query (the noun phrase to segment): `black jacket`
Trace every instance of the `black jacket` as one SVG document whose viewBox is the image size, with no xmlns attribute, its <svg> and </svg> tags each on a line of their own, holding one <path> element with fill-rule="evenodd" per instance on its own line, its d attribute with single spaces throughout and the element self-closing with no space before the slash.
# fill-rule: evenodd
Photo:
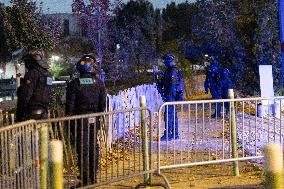
<svg viewBox="0 0 284 189">
<path fill-rule="evenodd" d="M 74 115 L 94 113 L 98 112 L 102 112 L 105 110 L 106 102 L 106 92 L 105 87 L 102 81 L 98 79 L 98 78 L 86 73 L 87 74 L 82 74 L 80 77 L 73 80 L 67 85 L 66 98 L 66 114 L 69 115 Z"/>
<path fill-rule="evenodd" d="M 26 120 L 32 118 L 32 111 L 39 109 L 43 110 L 44 117 L 41 118 L 46 118 L 47 116 L 48 107 L 50 99 L 50 88 L 52 84 L 51 76 L 50 78 L 49 76 L 49 72 L 45 69 L 41 67 L 32 66 L 34 67 L 29 67 L 28 71 L 25 75 L 21 83 L 19 88 L 17 90 L 17 114 L 16 116 L 18 121 L 21 121 Z"/>
</svg>

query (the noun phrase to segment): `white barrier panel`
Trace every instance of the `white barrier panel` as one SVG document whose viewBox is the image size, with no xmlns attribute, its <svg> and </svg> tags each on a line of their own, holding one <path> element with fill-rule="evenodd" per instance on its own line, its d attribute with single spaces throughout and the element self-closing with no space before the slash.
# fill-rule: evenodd
<svg viewBox="0 0 284 189">
<path fill-rule="evenodd" d="M 158 92 L 157 88 L 155 84 L 149 84 L 145 85 L 142 85 L 135 87 L 119 91 L 117 95 L 113 95 L 115 96 L 108 95 L 108 105 L 107 110 L 111 111 L 135 108 L 140 106 L 139 101 L 139 97 L 143 95 L 144 96 L 146 97 L 146 105 L 151 111 L 152 112 L 157 112 L 160 105 L 163 103 L 161 95 Z M 114 135 L 121 136 L 130 129 L 132 129 L 136 126 L 140 126 L 138 125 L 140 118 L 140 114 L 136 114 L 133 112 L 126 115 L 124 114 L 115 115 L 117 116 L 114 120 L 114 124 L 115 126 L 122 125 L 126 126 L 127 124 L 128 128 L 120 127 L 122 128 L 117 129 L 118 133 L 113 133 Z"/>
</svg>

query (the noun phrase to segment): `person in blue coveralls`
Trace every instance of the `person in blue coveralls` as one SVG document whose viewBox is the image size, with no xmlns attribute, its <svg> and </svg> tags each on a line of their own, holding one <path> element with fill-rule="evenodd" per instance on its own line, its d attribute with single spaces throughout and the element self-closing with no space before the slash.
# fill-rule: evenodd
<svg viewBox="0 0 284 189">
<path fill-rule="evenodd" d="M 220 76 L 220 71 L 219 62 L 216 60 L 212 58 L 211 59 L 210 65 L 207 69 L 206 73 L 206 77 L 204 85 L 205 90 L 205 94 L 208 94 L 208 90 L 209 88 L 213 99 L 219 99 L 220 96 L 218 92 L 219 85 L 218 84 Z M 220 111 L 220 103 L 217 103 L 216 109 L 214 114 L 210 117 L 219 117 L 221 116 Z"/>
<path fill-rule="evenodd" d="M 106 90 L 103 82 L 98 78 L 97 69 L 97 62 L 95 57 L 88 55 L 84 55 L 79 61 L 76 65 L 76 69 L 80 72 L 80 77 L 74 79 L 67 85 L 66 96 L 66 115 L 74 115 L 89 114 L 93 113 L 102 112 L 105 110 L 106 102 Z M 96 183 L 97 182 L 96 177 L 98 169 L 99 159 L 99 147 L 97 141 L 97 134 L 100 128 L 100 121 L 98 117 L 93 118 L 95 119 L 87 119 L 87 118 L 77 122 L 77 129 L 73 128 L 71 132 L 77 132 L 75 136 L 77 136 L 75 143 L 76 143 L 76 149 L 78 157 L 78 164 L 80 171 L 80 175 L 81 185 L 84 186 Z"/>
<path fill-rule="evenodd" d="M 180 71 L 176 66 L 175 63 L 175 59 L 174 55 L 170 53 L 166 53 L 162 58 L 165 65 L 167 69 L 166 70 L 161 76 L 161 80 L 157 82 L 157 86 L 158 90 L 162 97 L 164 102 L 184 101 L 184 79 Z M 165 141 L 168 140 L 168 141 L 179 138 L 178 122 L 178 118 L 177 113 L 174 106 L 170 105 L 165 107 L 164 117 L 165 125 L 164 135 L 161 137 L 161 141 Z"/>
<path fill-rule="evenodd" d="M 234 86 L 232 81 L 231 80 L 230 75 L 230 71 L 226 68 L 221 68 L 220 71 L 220 75 L 218 85 L 218 93 L 221 99 L 229 99 L 228 89 L 233 89 Z M 229 102 L 225 102 L 224 104 L 226 111 L 226 115 L 229 111 Z M 219 110 L 218 108 L 219 112 L 216 113 L 219 115 L 222 113 L 220 113 L 220 109 Z"/>
<path fill-rule="evenodd" d="M 219 65 L 218 61 L 212 59 L 209 67 L 207 70 L 206 77 L 204 85 L 206 95 L 207 93 L 208 95 L 208 90 L 209 88 L 213 99 L 227 99 L 229 98 L 228 93 L 228 89 L 232 89 L 233 88 L 233 84 L 230 77 L 230 71 L 226 68 L 221 68 Z M 216 117 L 221 117 L 221 106 L 218 102 L 216 107 L 215 112 L 211 117 L 215 118 Z M 227 113 L 229 110 L 229 104 L 228 102 L 223 105 L 225 106 Z"/>
</svg>

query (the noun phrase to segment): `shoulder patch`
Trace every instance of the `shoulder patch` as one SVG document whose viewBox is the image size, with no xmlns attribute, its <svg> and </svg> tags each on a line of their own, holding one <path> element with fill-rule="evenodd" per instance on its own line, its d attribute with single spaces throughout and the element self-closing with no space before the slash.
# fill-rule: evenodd
<svg viewBox="0 0 284 189">
<path fill-rule="evenodd" d="M 80 84 L 83 85 L 89 85 L 94 83 L 93 79 L 91 78 L 79 78 Z"/>
<path fill-rule="evenodd" d="M 51 77 L 47 77 L 47 85 L 50 85 L 48 86 L 52 85 L 53 79 Z"/>
</svg>

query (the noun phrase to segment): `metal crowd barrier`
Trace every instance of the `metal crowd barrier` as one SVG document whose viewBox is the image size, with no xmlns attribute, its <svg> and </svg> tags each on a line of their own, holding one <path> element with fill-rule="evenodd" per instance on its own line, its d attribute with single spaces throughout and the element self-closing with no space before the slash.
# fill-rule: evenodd
<svg viewBox="0 0 284 189">
<path fill-rule="evenodd" d="M 274 142 L 283 144 L 283 115 L 284 97 L 276 97 L 274 98 L 254 98 L 238 99 L 216 100 L 193 101 L 175 102 L 168 102 L 163 104 L 160 108 L 158 114 L 159 123 L 158 121 L 157 135 L 159 139 L 164 133 L 165 128 L 168 128 L 165 133 L 168 137 L 164 140 L 158 140 L 157 146 L 158 150 L 158 173 L 164 169 L 178 168 L 196 165 L 202 165 L 226 162 L 235 162 L 243 160 L 261 161 L 256 159 L 263 158 L 262 149 L 266 144 Z M 173 123 L 173 128 L 178 123 L 179 134 L 170 138 L 169 128 Z M 215 107 L 221 108 L 221 112 L 220 117 L 216 117 Z"/>
<path fill-rule="evenodd" d="M 7 126 L 11 124 L 14 124 L 15 122 L 15 115 L 12 113 L 10 113 L 6 111 L 6 112 L 0 109 L 0 127 Z"/>
<path fill-rule="evenodd" d="M 39 142 L 38 129 L 48 127 L 49 139 L 58 139 L 63 142 L 64 162 L 64 184 L 66 188 L 75 187 L 90 188 L 109 184 L 132 177 L 144 175 L 144 184 L 150 180 L 151 172 L 160 174 L 161 170 L 191 166 L 227 162 L 235 162 L 243 160 L 259 161 L 263 157 L 261 149 L 268 143 L 277 142 L 283 144 L 282 111 L 284 96 L 266 99 L 260 98 L 199 101 L 169 102 L 164 104 L 160 107 L 157 117 L 159 121 L 156 125 L 152 119 L 152 112 L 146 108 L 135 108 L 127 110 L 116 111 L 35 121 L 30 121 L 0 128 L 0 188 L 39 188 L 43 183 L 39 179 L 38 162 L 39 150 L 41 153 L 41 147 Z M 164 141 L 160 140 L 165 128 L 169 127 L 169 119 L 172 119 L 173 127 L 178 123 L 179 135 L 171 137 Z M 221 110 L 220 117 L 216 117 L 215 110 L 218 106 Z M 93 174 L 93 169 L 97 169 L 97 175 Z M 166 135 L 171 134 L 166 131 Z"/>
<path fill-rule="evenodd" d="M 65 187 L 93 187 L 111 183 L 128 178 L 145 174 L 145 168 L 143 168 L 142 138 L 141 119 L 135 119 L 136 115 L 140 115 L 142 110 L 146 112 L 146 130 L 151 131 L 151 125 L 152 119 L 150 110 L 143 108 L 134 108 L 128 110 L 116 111 L 92 114 L 88 115 L 81 115 L 54 119 L 38 121 L 37 125 L 45 124 L 49 124 L 49 131 L 50 139 L 58 139 L 63 142 L 64 162 Z M 108 145 L 108 130 L 111 130 L 112 139 Z M 92 171 L 97 167 L 97 175 L 95 176 Z M 152 170 L 151 165 L 146 171 Z M 151 132 L 146 133 L 151 137 Z M 89 164 L 86 159 L 90 159 Z M 82 170 L 78 167 L 84 167 Z M 152 153 L 148 153 L 150 157 Z M 90 164 L 94 161 L 94 165 Z M 96 159 L 97 155 L 98 161 Z"/>
<path fill-rule="evenodd" d="M 37 188 L 39 188 L 39 167 L 38 162 L 39 158 L 38 141 L 37 127 L 35 121 L 28 121 L 9 126 L 0 128 L 0 188 L 11 189 Z"/>
</svg>

